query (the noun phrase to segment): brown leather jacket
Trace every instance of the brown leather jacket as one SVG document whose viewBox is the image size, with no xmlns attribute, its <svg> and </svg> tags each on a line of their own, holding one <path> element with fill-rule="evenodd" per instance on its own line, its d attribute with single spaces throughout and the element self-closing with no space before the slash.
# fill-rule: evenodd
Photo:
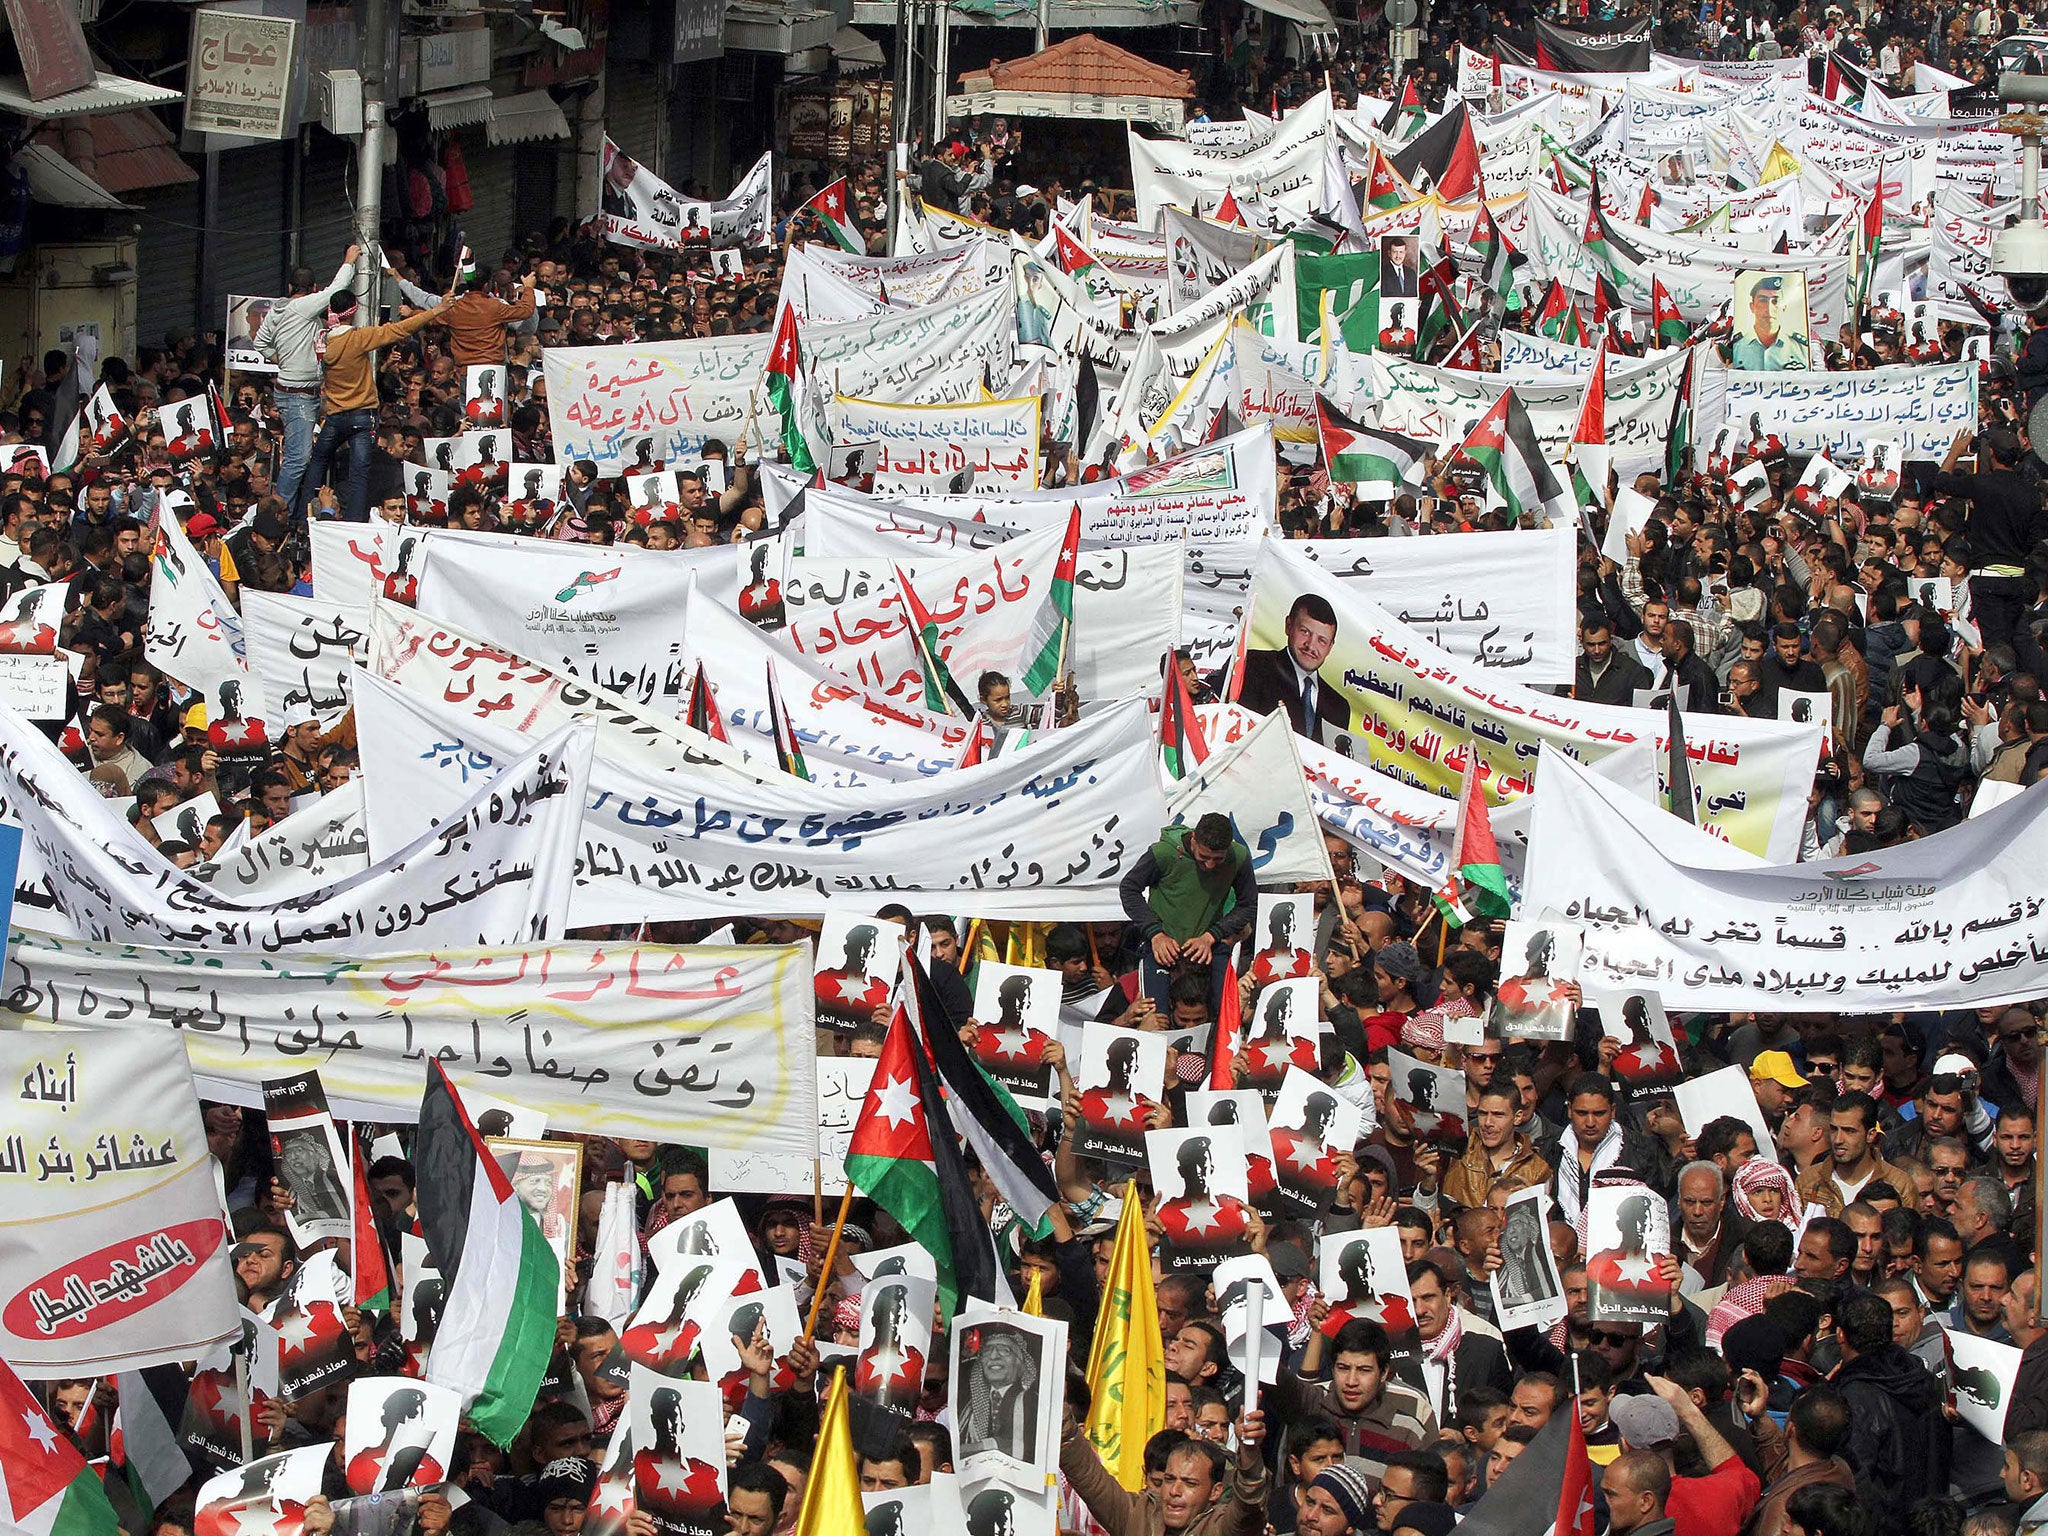
<svg viewBox="0 0 2048 1536">
<path fill-rule="evenodd" d="M 454 300 L 441 314 L 441 321 L 451 332 L 450 354 L 454 362 L 463 367 L 505 363 L 507 347 L 506 332 L 508 325 L 530 318 L 536 310 L 533 285 L 523 284 L 517 301 L 509 304 L 482 290 L 472 291 Z"/>
<path fill-rule="evenodd" d="M 1525 1133 L 1517 1133 L 1506 1167 L 1496 1174 L 1488 1155 L 1480 1145 L 1476 1133 L 1470 1139 L 1465 1153 L 1444 1175 L 1442 1193 L 1445 1200 L 1459 1207 L 1472 1208 L 1485 1204 L 1490 1190 L 1497 1184 L 1516 1190 L 1544 1183 L 1551 1175 L 1550 1165 L 1535 1149 L 1533 1139 Z"/>
</svg>

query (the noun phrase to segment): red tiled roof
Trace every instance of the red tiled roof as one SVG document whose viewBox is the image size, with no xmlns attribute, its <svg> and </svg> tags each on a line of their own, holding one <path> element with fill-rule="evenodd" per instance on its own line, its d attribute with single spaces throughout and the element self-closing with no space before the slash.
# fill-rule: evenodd
<svg viewBox="0 0 2048 1536">
<path fill-rule="evenodd" d="M 91 170 L 94 179 L 114 195 L 198 181 L 198 172 L 176 151 L 176 140 L 154 113 L 144 107 L 94 115 L 84 121 L 92 133 L 95 163 Z M 49 124 L 35 138 L 63 154 L 62 124 Z"/>
<path fill-rule="evenodd" d="M 986 69 L 961 76 L 962 89 L 971 92 L 993 90 L 1192 99 L 1196 91 L 1190 74 L 1154 64 L 1093 34 L 1083 33 L 1055 44 L 1037 54 L 1012 62 L 993 60 Z"/>
</svg>

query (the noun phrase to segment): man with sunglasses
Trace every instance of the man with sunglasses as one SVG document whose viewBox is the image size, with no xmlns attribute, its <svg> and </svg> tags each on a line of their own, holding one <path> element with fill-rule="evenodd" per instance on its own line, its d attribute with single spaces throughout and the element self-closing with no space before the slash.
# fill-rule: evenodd
<svg viewBox="0 0 2048 1536">
<path fill-rule="evenodd" d="M 1947 1137 L 1965 1140 L 1973 1156 L 1988 1149 L 1992 1126 L 1977 1097 L 1978 1075 L 1975 1063 L 1957 1051 L 1944 1052 L 1913 1101 L 1917 1113 L 1884 1139 L 1884 1154 L 1889 1161 L 1912 1160 L 1931 1163 L 1930 1150 L 1935 1142 Z"/>
<path fill-rule="evenodd" d="M 2039 1100 L 2043 1029 L 2041 1021 L 2026 1007 L 2013 1007 L 1999 1011 L 1995 1019 L 1985 1021 L 1986 1033 L 1992 1040 L 1992 1053 L 1984 1070 L 1980 1090 L 1981 1099 L 2001 1113 L 2009 1109 L 2032 1110 Z"/>
</svg>

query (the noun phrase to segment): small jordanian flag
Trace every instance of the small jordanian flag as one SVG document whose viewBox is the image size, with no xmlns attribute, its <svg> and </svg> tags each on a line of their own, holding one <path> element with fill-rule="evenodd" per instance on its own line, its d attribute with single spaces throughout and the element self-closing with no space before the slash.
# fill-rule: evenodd
<svg viewBox="0 0 2048 1536">
<path fill-rule="evenodd" d="M 1502 298 L 1507 308 L 1518 309 L 1521 303 L 1514 282 L 1514 269 L 1525 260 L 1499 229 L 1488 207 L 1482 201 L 1468 241 L 1468 248 L 1477 256 L 1479 264 L 1478 280 Z"/>
<path fill-rule="evenodd" d="M 391 1270 L 367 1180 L 367 1151 L 360 1137 L 350 1138 L 353 1185 L 351 1272 L 352 1303 L 360 1310 L 389 1313 L 392 1309 Z"/>
<path fill-rule="evenodd" d="M 856 254 L 866 254 L 866 243 L 848 213 L 845 178 L 841 177 L 826 186 L 803 205 L 803 210 L 815 215 L 825 231 L 843 251 Z"/>
<path fill-rule="evenodd" d="M 784 306 L 780 316 L 765 373 L 769 404 L 782 421 L 782 444 L 788 463 L 799 474 L 808 475 L 818 470 L 799 419 L 802 384 L 801 354 L 794 309 Z"/>
<path fill-rule="evenodd" d="M 1059 551 L 1049 591 L 1035 618 L 1025 653 L 1030 659 L 1022 674 L 1026 693 L 1043 696 L 1056 685 L 1066 668 L 1070 646 L 1081 522 L 1078 501 L 1072 508 Z"/>
<path fill-rule="evenodd" d="M 965 768 L 979 765 L 988 759 L 994 744 L 993 728 L 986 719 L 977 716 L 973 723 L 968 739 L 955 768 Z"/>
<path fill-rule="evenodd" d="M 1884 168 L 1880 162 L 1872 197 L 1864 212 L 1861 224 L 1860 253 L 1856 276 L 1856 307 L 1859 317 L 1867 307 L 1869 297 L 1874 288 L 1882 240 L 1884 217 Z"/>
<path fill-rule="evenodd" d="M 1486 371 L 1479 324 L 1475 322 L 1460 336 L 1444 359 L 1443 366 L 1448 369 L 1478 372 Z"/>
<path fill-rule="evenodd" d="M 1220 1091 L 1236 1088 L 1234 1061 L 1242 1046 L 1241 995 L 1234 961 L 1227 961 L 1213 1035 L 1209 1087 Z"/>
<path fill-rule="evenodd" d="M 1581 509 L 1603 507 L 1610 460 L 1606 428 L 1605 376 L 1607 345 L 1603 336 L 1598 344 L 1570 449 L 1570 475 L 1573 493 Z"/>
<path fill-rule="evenodd" d="M 1418 330 L 1416 357 L 1426 358 L 1436 338 L 1446 330 L 1461 335 L 1468 326 L 1465 317 L 1453 294 L 1451 285 L 1456 270 L 1446 247 L 1441 260 L 1419 273 L 1418 290 L 1425 304 L 1423 319 Z"/>
<path fill-rule="evenodd" d="M 1382 123 L 1382 131 L 1391 135 L 1398 131 L 1399 138 L 1404 142 L 1414 137 L 1427 122 L 1427 113 L 1420 100 L 1413 76 L 1405 78 L 1403 93 L 1400 100 Z"/>
<path fill-rule="evenodd" d="M 1208 749 L 1178 657 L 1169 651 L 1161 714 L 1161 752 L 1167 771 L 1173 779 L 1180 780 L 1208 756 Z"/>
<path fill-rule="evenodd" d="M 1403 182 L 1378 144 L 1371 145 L 1370 167 L 1366 185 L 1367 206 L 1375 210 L 1385 210 L 1401 206 L 1405 202 L 1412 200 Z"/>
<path fill-rule="evenodd" d="M 415 1150 L 419 1224 L 445 1288 L 444 1323 L 427 1358 L 426 1380 L 459 1392 L 474 1426 L 500 1447 L 509 1445 L 529 1416 L 554 1349 L 562 1279 L 554 1253 L 496 1159 L 490 1155 L 439 1060 L 430 1061 Z"/>
<path fill-rule="evenodd" d="M 1660 279 L 1652 276 L 1652 327 L 1654 338 L 1660 346 L 1684 346 L 1690 338 L 1690 329 Z"/>
<path fill-rule="evenodd" d="M 729 744 L 729 739 L 703 664 L 700 660 L 689 686 L 686 698 L 685 720 L 689 727 L 720 742 Z"/>
<path fill-rule="evenodd" d="M 1476 917 L 1506 918 L 1511 910 L 1511 900 L 1489 816 L 1486 800 L 1477 778 L 1478 753 L 1468 748 L 1454 832 L 1451 875 L 1432 899 L 1449 923 L 1461 927 Z"/>
<path fill-rule="evenodd" d="M 1537 331 L 1546 338 L 1554 340 L 1562 339 L 1568 324 L 1568 317 L 1572 308 L 1571 300 L 1558 279 L 1553 276 L 1537 318 Z"/>
<path fill-rule="evenodd" d="M 1565 495 L 1542 451 L 1531 422 L 1514 389 L 1505 389 L 1497 402 L 1475 426 L 1457 452 L 1482 467 L 1492 487 L 1512 516 L 1518 518 L 1525 513 L 1541 517 Z"/>
<path fill-rule="evenodd" d="M 1384 490 L 1386 499 L 1391 499 L 1413 480 L 1429 453 L 1429 444 L 1393 433 L 1368 428 L 1345 415 L 1318 392 L 1317 399 L 1318 429 L 1328 478 L 1333 482 L 1359 485 L 1362 499 L 1367 488 Z"/>
<path fill-rule="evenodd" d="M 1100 302 L 1113 302 L 1115 298 L 1115 284 L 1091 252 L 1070 234 L 1063 226 L 1055 224 L 1053 228 L 1055 239 L 1054 257 L 1061 270 L 1067 275 L 1076 279 L 1090 296 Z"/>
<path fill-rule="evenodd" d="M 102 1482 L 72 1444 L 57 1429 L 33 1395 L 11 1368 L 0 1362 L 0 1479 L 0 1529 L 32 1536 L 117 1536 L 118 1521 Z"/>
<path fill-rule="evenodd" d="M 1245 227 L 1245 221 L 1236 201 L 1232 190 L 1227 188 L 1222 200 L 1212 215 L 1213 221 Z"/>
<path fill-rule="evenodd" d="M 976 714 L 964 692 L 951 674 L 943 655 L 938 624 L 919 598 L 907 573 L 898 565 L 895 572 L 914 643 L 918 651 L 923 682 L 924 707 L 935 713 L 971 718 Z"/>
<path fill-rule="evenodd" d="M 777 687 L 772 658 L 766 660 L 768 707 L 772 736 L 779 766 L 785 773 L 807 781 L 811 779 L 799 744 Z"/>
<path fill-rule="evenodd" d="M 1692 418 L 1691 395 L 1692 359 L 1689 353 L 1680 373 L 1679 387 L 1674 400 L 1673 413 L 1667 437 L 1666 479 L 1675 485 L 1686 474 L 1691 459 Z"/>
</svg>

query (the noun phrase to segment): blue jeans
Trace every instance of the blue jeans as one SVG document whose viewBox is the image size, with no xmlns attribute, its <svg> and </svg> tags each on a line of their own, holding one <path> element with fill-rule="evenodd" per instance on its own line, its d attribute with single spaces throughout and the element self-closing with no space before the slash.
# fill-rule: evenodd
<svg viewBox="0 0 2048 1536">
<path fill-rule="evenodd" d="M 311 451 L 318 417 L 318 392 L 294 393 L 278 390 L 273 394 L 283 429 L 283 454 L 275 492 L 289 505 L 294 504 Z"/>
<path fill-rule="evenodd" d="M 296 509 L 308 516 L 310 504 L 319 487 L 325 482 L 331 461 L 345 444 L 348 454 L 342 520 L 366 523 L 370 466 L 378 415 L 376 409 L 365 408 L 328 414 L 316 437 Z"/>
</svg>

